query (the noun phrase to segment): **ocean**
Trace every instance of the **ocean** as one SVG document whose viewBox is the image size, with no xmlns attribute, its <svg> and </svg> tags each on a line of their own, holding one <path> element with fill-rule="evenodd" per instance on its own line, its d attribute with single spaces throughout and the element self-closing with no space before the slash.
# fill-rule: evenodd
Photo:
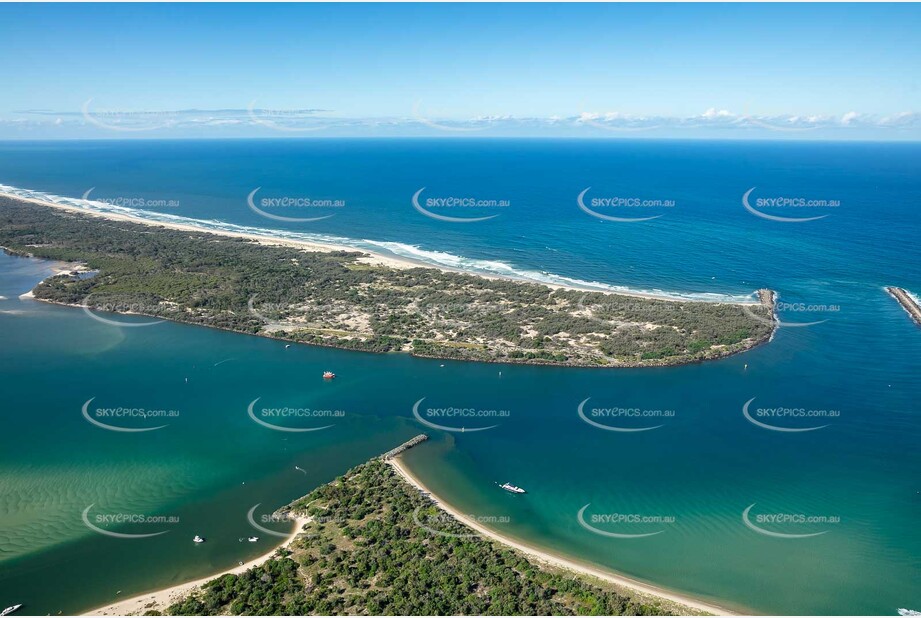
<svg viewBox="0 0 921 618">
<path fill-rule="evenodd" d="M 412 469 L 433 491 L 498 531 L 581 560 L 741 611 L 811 614 L 894 614 L 897 607 L 921 608 L 921 474 L 921 381 L 921 330 L 882 288 L 891 284 L 921 293 L 921 148 L 919 144 L 601 140 L 340 140 L 9 142 L 0 144 L 0 184 L 75 202 L 86 196 L 98 210 L 127 210 L 155 220 L 195 219 L 221 229 L 267 229 L 276 234 L 335 242 L 484 274 L 713 301 L 752 299 L 756 288 L 777 290 L 782 326 L 770 343 L 728 359 L 683 367 L 608 370 L 463 363 L 315 348 L 172 323 L 134 329 L 101 323 L 74 309 L 17 299 L 51 271 L 49 263 L 0 256 L 0 365 L 6 404 L 0 422 L 6 440 L 0 461 L 0 606 L 25 602 L 27 614 L 71 613 L 222 569 L 265 552 L 273 536 L 245 542 L 259 517 L 423 430 L 432 438 L 405 456 Z M 259 405 L 343 413 L 316 432 L 276 432 L 251 421 L 246 407 L 259 397 Z M 110 422 L 133 428 L 167 425 L 149 432 L 109 432 L 86 421 L 80 410 L 89 399 L 94 407 L 175 411 L 159 419 L 113 416 Z M 118 539 L 90 529 L 85 520 L 111 531 L 159 536 Z M 496 488 L 501 481 L 523 486 L 529 493 L 515 496 Z M 412 412 L 418 401 L 429 421 L 458 431 L 431 428 Z M 319 378 L 327 368 L 339 376 L 330 383 Z"/>
</svg>

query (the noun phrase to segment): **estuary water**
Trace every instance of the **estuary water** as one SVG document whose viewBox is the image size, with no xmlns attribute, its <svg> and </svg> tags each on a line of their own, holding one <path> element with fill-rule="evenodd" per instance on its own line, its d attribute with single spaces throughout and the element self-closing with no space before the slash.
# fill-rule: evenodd
<svg viewBox="0 0 921 618">
<path fill-rule="evenodd" d="M 4 397 L 0 475 L 0 605 L 24 603 L 29 614 L 82 611 L 125 596 L 199 577 L 263 553 L 277 538 L 252 526 L 285 532 L 267 513 L 423 430 L 432 440 L 406 454 L 408 464 L 436 493 L 501 532 L 577 559 L 739 610 L 765 613 L 894 614 L 897 607 L 921 608 L 921 451 L 921 330 L 882 288 L 892 284 L 921 293 L 921 147 L 916 144 L 514 140 L 268 140 L 256 141 L 0 143 L 0 184 L 68 199 L 97 201 L 88 208 L 126 208 L 149 218 L 206 220 L 214 227 L 246 226 L 385 251 L 471 271 L 713 300 L 749 298 L 761 286 L 779 291 L 781 327 L 771 343 L 725 360 L 674 368 L 602 370 L 463 363 L 315 348 L 172 323 L 130 328 L 99 322 L 79 310 L 17 298 L 50 272 L 50 263 L 0 256 L 0 365 Z M 304 432 L 277 431 L 252 421 L 249 404 L 283 427 L 328 429 Z M 109 431 L 86 420 L 83 407 L 107 424 L 140 432 Z M 507 480 L 529 491 L 515 496 L 496 487 Z M 424 213 L 454 218 L 493 218 L 468 223 L 439 219 Z M 320 379 L 325 369 L 338 373 L 331 383 Z M 126 323 L 150 320 L 116 315 Z"/>
</svg>

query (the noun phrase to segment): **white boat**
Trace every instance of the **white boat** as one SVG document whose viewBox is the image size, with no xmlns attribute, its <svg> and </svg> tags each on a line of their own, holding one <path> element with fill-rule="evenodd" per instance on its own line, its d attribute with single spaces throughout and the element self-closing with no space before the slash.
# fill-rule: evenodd
<svg viewBox="0 0 921 618">
<path fill-rule="evenodd" d="M 0 616 L 6 616 L 11 614 L 15 612 L 22 607 L 22 604 L 18 604 L 6 608 L 0 612 Z"/>
<path fill-rule="evenodd" d="M 921 612 L 914 610 L 903 608 L 899 608 L 898 611 L 899 615 L 904 616 L 921 616 Z"/>
<path fill-rule="evenodd" d="M 193 539 L 193 542 L 198 543 L 204 543 L 205 541 L 206 540 L 202 537 L 198 535 L 195 535 Z"/>
<path fill-rule="evenodd" d="M 255 536 L 251 536 L 253 537 L 248 537 L 248 542 L 252 542 L 250 543 L 257 542 L 259 539 L 259 537 Z"/>
<path fill-rule="evenodd" d="M 506 482 L 506 483 L 500 485 L 500 489 L 501 488 L 512 493 L 523 494 L 527 492 L 523 489 Z"/>
</svg>

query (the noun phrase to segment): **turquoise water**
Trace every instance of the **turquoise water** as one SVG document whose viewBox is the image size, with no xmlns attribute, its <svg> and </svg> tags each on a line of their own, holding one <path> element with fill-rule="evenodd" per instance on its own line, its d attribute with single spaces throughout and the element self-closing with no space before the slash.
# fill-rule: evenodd
<svg viewBox="0 0 921 618">
<path fill-rule="evenodd" d="M 551 280 L 562 277 L 682 295 L 746 296 L 761 285 L 777 289 L 785 302 L 825 305 L 825 310 L 780 312 L 784 322 L 828 321 L 813 326 L 781 328 L 772 343 L 722 361 L 676 368 L 609 371 L 458 363 L 312 348 L 174 324 L 124 329 L 95 322 L 80 311 L 16 299 L 45 274 L 34 261 L 3 257 L 0 263 L 0 359 L 5 397 L 3 435 L 15 435 L 0 455 L 0 603 L 26 602 L 30 614 L 79 611 L 127 595 L 206 574 L 266 551 L 269 538 L 252 545 L 237 540 L 253 533 L 245 513 L 258 502 L 268 511 L 424 429 L 433 439 L 406 456 L 414 471 L 440 495 L 508 534 L 617 571 L 738 609 L 767 613 L 894 614 L 897 607 L 921 607 L 920 406 L 921 331 L 881 288 L 892 284 L 921 292 L 921 225 L 914 209 L 921 195 L 918 145 L 381 141 L 0 144 L 0 183 L 77 198 L 94 185 L 93 197 L 138 196 L 179 200 L 181 206 L 152 210 L 164 214 L 340 238 L 467 268 Z M 676 199 L 677 205 L 656 221 L 634 224 L 604 223 L 577 210 L 574 196 L 590 185 L 601 194 Z M 757 218 L 741 207 L 740 194 L 756 185 L 766 194 L 840 199 L 842 205 L 821 221 L 787 225 Z M 245 195 L 259 185 L 266 195 L 294 194 L 347 200 L 331 219 L 311 224 L 286 224 L 261 217 L 245 206 Z M 423 185 L 432 196 L 463 195 L 512 200 L 500 217 L 475 225 L 428 220 L 408 200 Z M 258 396 L 262 405 L 344 410 L 331 429 L 307 433 L 275 432 L 251 422 L 245 407 Z M 104 431 L 84 421 L 80 407 L 93 396 L 93 405 L 179 410 L 164 429 L 139 434 Z M 146 539 L 114 539 L 86 529 L 80 513 L 92 503 L 94 513 L 140 513 L 178 516 L 168 534 Z M 507 409 L 498 421 L 433 417 L 438 424 L 470 427 L 499 424 L 489 431 L 460 433 L 430 429 L 413 418 L 412 405 L 424 396 L 423 408 Z M 578 404 L 590 396 L 586 408 L 673 410 L 673 416 L 598 420 L 626 427 L 663 426 L 646 432 L 605 432 L 579 419 Z M 779 427 L 823 429 L 796 433 L 765 430 L 746 420 L 742 406 L 754 396 L 753 407 L 839 412 L 818 418 L 760 418 Z M 742 514 L 752 503 L 749 520 L 771 533 L 822 535 L 786 539 L 761 534 L 743 524 Z M 769 522 L 759 515 L 823 516 L 821 523 Z M 582 527 L 576 514 L 587 504 L 582 519 L 605 533 L 656 535 L 616 539 Z M 140 533 L 163 529 L 154 524 L 129 524 L 110 529 Z M 652 517 L 653 522 L 604 521 L 614 513 Z M 530 491 L 515 497 L 494 486 L 506 480 Z M 318 378 L 327 368 L 340 376 L 329 384 Z M 194 533 L 209 538 L 201 547 L 189 542 Z M 132 418 L 124 426 L 150 426 Z"/>
</svg>

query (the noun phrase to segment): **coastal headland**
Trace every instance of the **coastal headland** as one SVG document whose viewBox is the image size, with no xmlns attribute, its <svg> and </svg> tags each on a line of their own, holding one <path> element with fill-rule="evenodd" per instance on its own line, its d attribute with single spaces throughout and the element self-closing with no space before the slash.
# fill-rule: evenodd
<svg viewBox="0 0 921 618">
<path fill-rule="evenodd" d="M 359 614 L 466 615 L 496 613 L 523 615 L 599 614 L 612 615 L 671 615 L 730 614 L 725 609 L 545 552 L 492 531 L 434 495 L 415 477 L 401 460 L 402 452 L 424 441 L 424 434 L 385 454 L 359 466 L 276 512 L 297 519 L 299 533 L 271 556 L 214 577 L 130 599 L 90 612 L 99 615 L 135 615 L 154 612 L 172 615 L 262 615 Z"/>
<path fill-rule="evenodd" d="M 62 275 L 49 278 L 34 290 L 35 299 L 83 308 L 94 315 L 117 313 L 150 316 L 308 344 L 376 352 L 400 351 L 423 357 L 473 361 L 617 368 L 678 365 L 725 357 L 769 341 L 776 327 L 768 290 L 759 291 L 760 302 L 742 304 L 668 300 L 537 284 L 426 267 L 385 256 L 295 240 L 228 232 L 205 231 L 192 225 L 163 223 L 110 213 L 91 213 L 74 206 L 8 196 L 0 197 L 0 245 L 12 253 L 76 263 L 95 273 L 91 276 Z"/>
<path fill-rule="evenodd" d="M 895 298 L 902 307 L 911 317 L 917 325 L 921 326 L 921 306 L 905 289 L 893 286 L 889 286 L 884 289 L 894 298 Z"/>
</svg>

